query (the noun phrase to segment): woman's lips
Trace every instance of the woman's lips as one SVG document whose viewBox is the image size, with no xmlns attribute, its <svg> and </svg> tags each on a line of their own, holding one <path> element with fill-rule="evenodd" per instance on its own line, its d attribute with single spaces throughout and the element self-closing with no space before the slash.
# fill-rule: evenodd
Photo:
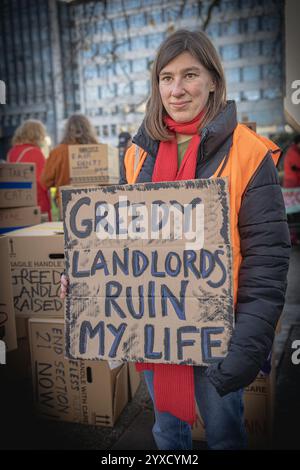
<svg viewBox="0 0 300 470">
<path fill-rule="evenodd" d="M 174 109 L 179 109 L 183 107 L 184 107 L 190 103 L 191 102 L 180 102 L 176 103 L 170 103 L 170 106 L 176 108 Z"/>
</svg>

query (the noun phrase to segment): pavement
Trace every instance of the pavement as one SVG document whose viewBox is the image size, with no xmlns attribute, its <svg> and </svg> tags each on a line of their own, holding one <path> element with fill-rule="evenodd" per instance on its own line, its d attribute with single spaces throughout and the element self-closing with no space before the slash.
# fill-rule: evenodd
<svg viewBox="0 0 300 470">
<path fill-rule="evenodd" d="M 151 430 L 154 422 L 153 408 L 143 379 L 135 396 L 127 405 L 113 428 L 89 426 L 78 424 L 38 419 L 34 413 L 32 390 L 30 379 L 10 382 L 1 380 L 0 394 L 1 431 L 0 449 L 66 449 L 73 450 L 77 449 L 104 450 L 156 450 Z M 274 345 L 275 362 L 277 374 L 273 449 L 300 449 L 299 429 L 300 417 L 300 365 L 294 365 L 291 360 L 293 351 L 292 344 L 294 340 L 300 340 L 300 290 L 299 286 L 300 272 L 300 247 L 293 247 L 288 279 L 288 287 L 285 306 L 281 319 L 281 331 L 276 337 Z M 203 450 L 207 448 L 205 443 L 194 441 L 194 449 Z"/>
</svg>

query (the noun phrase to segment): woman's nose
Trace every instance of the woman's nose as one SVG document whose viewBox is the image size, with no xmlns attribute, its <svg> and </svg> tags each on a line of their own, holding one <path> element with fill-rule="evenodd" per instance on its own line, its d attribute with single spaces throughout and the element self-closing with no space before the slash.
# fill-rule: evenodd
<svg viewBox="0 0 300 470">
<path fill-rule="evenodd" d="M 174 80 L 173 85 L 172 83 L 171 95 L 175 97 L 177 97 L 182 96 L 185 92 L 183 87 L 182 84 L 181 80 Z"/>
</svg>

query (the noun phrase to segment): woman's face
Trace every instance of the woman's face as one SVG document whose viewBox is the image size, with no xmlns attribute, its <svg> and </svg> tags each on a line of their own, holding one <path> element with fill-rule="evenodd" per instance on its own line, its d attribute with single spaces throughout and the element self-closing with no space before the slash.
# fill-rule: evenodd
<svg viewBox="0 0 300 470">
<path fill-rule="evenodd" d="M 190 121 L 198 115 L 203 109 L 208 101 L 209 93 L 214 90 L 215 86 L 212 79 L 211 75 L 205 67 L 194 57 L 188 52 L 183 52 L 165 66 L 161 71 L 159 75 L 159 89 L 161 98 L 165 109 L 169 116 L 178 122 L 186 122 Z"/>
</svg>

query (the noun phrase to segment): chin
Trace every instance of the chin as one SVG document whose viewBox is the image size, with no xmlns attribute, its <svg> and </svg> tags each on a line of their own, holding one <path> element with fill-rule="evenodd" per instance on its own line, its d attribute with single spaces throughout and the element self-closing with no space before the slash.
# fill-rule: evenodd
<svg viewBox="0 0 300 470">
<path fill-rule="evenodd" d="M 170 113 L 169 114 L 173 120 L 174 120 L 177 122 L 187 122 L 193 119 L 194 118 L 189 116 L 186 112 L 182 111 L 182 112 L 179 111 L 175 113 L 174 112 Z"/>
</svg>

